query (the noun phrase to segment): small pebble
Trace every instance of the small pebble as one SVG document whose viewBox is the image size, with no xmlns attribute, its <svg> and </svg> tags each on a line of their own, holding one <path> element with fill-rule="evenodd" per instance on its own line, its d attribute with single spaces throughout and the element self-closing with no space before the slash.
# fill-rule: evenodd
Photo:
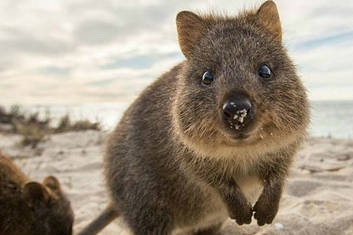
<svg viewBox="0 0 353 235">
<path fill-rule="evenodd" d="M 284 228 L 283 224 L 279 223 L 276 223 L 274 224 L 275 228 L 279 230 Z"/>
</svg>

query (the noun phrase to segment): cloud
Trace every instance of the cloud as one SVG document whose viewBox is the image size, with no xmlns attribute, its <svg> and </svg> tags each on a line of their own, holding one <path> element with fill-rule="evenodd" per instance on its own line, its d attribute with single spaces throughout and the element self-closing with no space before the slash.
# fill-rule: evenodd
<svg viewBox="0 0 353 235">
<path fill-rule="evenodd" d="M 118 37 L 117 32 L 122 29 L 117 25 L 110 22 L 106 22 L 101 20 L 87 20 L 78 25 L 74 32 L 74 36 L 79 43 L 88 44 L 104 44 L 112 42 L 112 41 Z"/>
<path fill-rule="evenodd" d="M 295 49 L 298 50 L 313 49 L 317 47 L 327 46 L 338 43 L 347 41 L 351 41 L 353 38 L 353 31 L 346 31 L 348 32 L 343 32 L 336 34 L 326 35 L 316 38 L 305 41 L 303 41 L 295 45 Z"/>
<path fill-rule="evenodd" d="M 260 1 L 197 0 L 193 1 L 181 0 L 166 1 L 162 0 L 134 0 L 130 1 L 122 0 L 73 0 L 1 0 L 0 6 L 0 92 L 4 103 L 76 103 L 101 101 L 130 100 L 154 79 L 177 63 L 184 59 L 178 47 L 175 24 L 175 16 L 179 10 L 198 10 L 205 11 L 214 9 L 221 12 L 225 11 L 234 15 L 241 9 L 258 5 Z M 295 62 L 312 99 L 353 99 L 353 87 L 351 53 L 353 49 L 353 13 L 353 1 L 349 0 L 336 1 L 333 5 L 331 0 L 315 1 L 300 0 L 296 1 L 277 0 L 284 29 L 284 41 Z"/>
<path fill-rule="evenodd" d="M 157 63 L 161 60 L 165 59 L 174 58 L 179 59 L 181 62 L 182 58 L 181 53 L 176 52 L 173 52 L 169 53 L 150 53 L 146 55 L 138 55 L 130 56 L 126 58 L 118 58 L 113 60 L 113 61 L 103 65 L 101 68 L 104 69 L 125 68 L 140 69 L 144 69 L 149 68 L 156 63 Z"/>
<path fill-rule="evenodd" d="M 46 67 L 42 67 L 37 71 L 41 74 L 48 74 L 62 76 L 68 76 L 72 70 L 72 68 L 68 67 L 49 66 L 48 66 Z"/>
</svg>

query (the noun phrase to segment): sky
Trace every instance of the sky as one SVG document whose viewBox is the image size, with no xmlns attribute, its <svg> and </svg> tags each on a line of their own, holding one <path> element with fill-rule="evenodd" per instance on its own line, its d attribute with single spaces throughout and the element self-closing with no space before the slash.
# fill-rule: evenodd
<svg viewBox="0 0 353 235">
<path fill-rule="evenodd" d="M 0 0 L 0 103 L 5 104 L 76 104 L 102 102 L 131 101 L 147 85 L 174 65 L 184 60 L 177 43 L 175 16 L 181 10 L 207 11 L 214 10 L 231 15 L 236 15 L 240 10 L 259 5 L 263 1 L 243 0 L 148 0 L 12 0 Z M 308 90 L 309 97 L 313 100 L 353 100 L 353 0 L 334 1 L 330 0 L 298 0 L 294 1 L 276 0 L 282 22 L 284 43 L 297 66 L 299 74 Z"/>
</svg>

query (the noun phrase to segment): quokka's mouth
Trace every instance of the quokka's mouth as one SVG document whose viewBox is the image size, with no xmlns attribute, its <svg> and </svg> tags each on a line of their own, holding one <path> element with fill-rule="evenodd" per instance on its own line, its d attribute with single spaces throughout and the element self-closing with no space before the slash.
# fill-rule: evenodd
<svg viewBox="0 0 353 235">
<path fill-rule="evenodd" d="M 236 129 L 228 125 L 224 125 L 223 127 L 228 136 L 232 137 L 231 138 L 231 139 L 240 140 L 244 140 L 249 138 L 253 135 L 254 129 L 254 125 L 250 124 L 250 125 L 245 126 L 241 129 Z"/>
<path fill-rule="evenodd" d="M 255 144 L 262 141 L 263 138 L 258 137 L 261 136 L 261 130 L 259 133 L 259 129 L 261 129 L 261 125 L 259 123 L 255 122 L 253 123 L 242 130 L 236 130 L 232 129 L 227 126 L 223 126 L 223 131 L 225 138 L 229 140 L 225 142 L 227 142 L 231 145 L 239 145 L 237 144 L 244 145 L 250 145 Z"/>
<path fill-rule="evenodd" d="M 236 132 L 233 130 L 227 130 L 227 138 L 231 140 L 231 142 L 244 142 L 249 140 L 253 138 L 250 138 L 253 136 L 252 133 L 248 132 Z"/>
<path fill-rule="evenodd" d="M 243 139 L 244 139 L 244 140 L 249 138 L 250 136 L 250 134 L 240 133 L 234 136 L 235 139 L 241 139 L 239 140 Z"/>
</svg>

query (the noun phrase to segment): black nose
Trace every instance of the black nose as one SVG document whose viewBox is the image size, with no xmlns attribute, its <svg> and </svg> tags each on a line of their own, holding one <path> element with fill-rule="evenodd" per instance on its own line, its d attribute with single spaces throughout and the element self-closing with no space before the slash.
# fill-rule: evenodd
<svg viewBox="0 0 353 235">
<path fill-rule="evenodd" d="M 226 100 L 222 107 L 224 121 L 233 129 L 238 130 L 243 129 L 253 117 L 253 112 L 252 105 L 249 99 L 244 97 L 239 97 L 241 98 L 233 98 Z"/>
</svg>

